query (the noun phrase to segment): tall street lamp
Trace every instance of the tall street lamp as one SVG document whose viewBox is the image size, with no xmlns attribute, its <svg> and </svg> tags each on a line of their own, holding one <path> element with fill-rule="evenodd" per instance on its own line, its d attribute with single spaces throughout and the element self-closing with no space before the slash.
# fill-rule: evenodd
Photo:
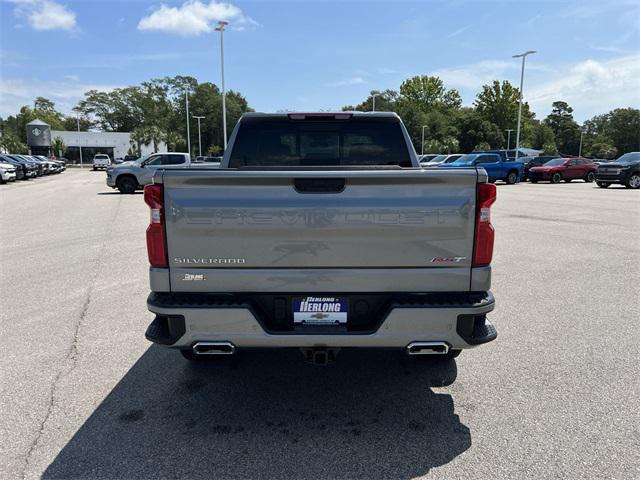
<svg viewBox="0 0 640 480">
<path fill-rule="evenodd" d="M 206 117 L 204 116 L 193 116 L 193 118 L 197 119 L 198 123 L 198 127 L 199 147 L 199 156 L 202 156 L 201 137 L 201 119 L 203 119 Z"/>
<path fill-rule="evenodd" d="M 83 167 L 83 161 L 82 152 L 82 148 L 80 144 L 80 134 L 78 137 L 79 153 L 80 164 L 81 170 Z M 77 131 L 80 132 L 80 123 L 79 112 L 77 115 Z"/>
<path fill-rule="evenodd" d="M 375 112 L 375 101 L 376 97 L 380 95 L 379 93 L 375 93 L 377 94 L 372 94 L 372 111 Z"/>
<path fill-rule="evenodd" d="M 513 55 L 512 58 L 522 58 L 521 74 L 520 85 L 520 95 L 519 102 L 518 117 L 516 137 L 516 147 L 515 160 L 518 160 L 519 153 L 521 125 L 521 118 L 523 95 L 523 85 L 525 62 L 526 56 L 536 53 L 536 51 L 531 50 L 517 55 Z"/>
<path fill-rule="evenodd" d="M 508 134 L 507 146 L 507 150 L 509 150 L 510 144 L 510 140 L 511 132 L 515 131 L 512 129 L 507 129 L 505 130 Z"/>
<path fill-rule="evenodd" d="M 185 90 L 185 96 L 186 116 L 187 138 L 188 153 L 191 158 L 191 150 L 190 135 L 189 114 L 189 113 L 188 90 Z"/>
<path fill-rule="evenodd" d="M 580 158 L 582 157 L 582 153 L 583 139 L 584 131 L 585 130 L 581 129 L 580 141 L 579 148 L 579 153 L 578 157 Z"/>
<path fill-rule="evenodd" d="M 421 155 L 424 155 L 424 138 L 426 125 L 423 125 L 422 127 L 421 144 Z"/>
<path fill-rule="evenodd" d="M 223 123 L 223 134 L 224 148 L 226 151 L 227 143 L 227 136 L 226 113 L 225 91 L 224 72 L 224 57 L 223 34 L 225 29 L 229 22 L 223 21 L 219 21 L 215 30 L 220 32 L 221 63 L 221 75 L 222 97 Z"/>
</svg>

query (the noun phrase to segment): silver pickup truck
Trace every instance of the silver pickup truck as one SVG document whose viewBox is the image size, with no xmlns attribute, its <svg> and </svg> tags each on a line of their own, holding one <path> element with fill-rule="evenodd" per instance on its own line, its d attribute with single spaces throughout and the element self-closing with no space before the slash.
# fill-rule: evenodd
<svg viewBox="0 0 640 480">
<path fill-rule="evenodd" d="M 133 161 L 125 162 L 115 166 L 108 166 L 106 169 L 107 175 L 106 182 L 107 186 L 116 189 L 125 194 L 131 194 L 147 185 L 152 183 L 154 175 L 158 169 L 184 168 L 190 168 L 193 164 L 202 167 L 219 168 L 220 162 L 202 162 L 196 163 L 191 161 L 189 153 L 169 152 L 162 152 L 160 153 L 155 153 Z"/>
<path fill-rule="evenodd" d="M 152 213 L 147 235 L 151 291 L 146 304 L 155 317 L 145 335 L 150 341 L 180 350 L 187 359 L 196 360 L 212 355 L 231 355 L 248 348 L 300 348 L 307 359 L 320 365 L 332 361 L 340 348 L 395 348 L 412 355 L 436 355 L 453 358 L 462 350 L 492 341 L 498 335 L 486 315 L 495 308 L 490 286 L 494 231 L 490 221 L 490 207 L 497 195 L 484 169 L 422 169 L 401 120 L 394 113 L 245 114 L 235 127 L 220 169 L 158 170 L 143 195 Z"/>
</svg>

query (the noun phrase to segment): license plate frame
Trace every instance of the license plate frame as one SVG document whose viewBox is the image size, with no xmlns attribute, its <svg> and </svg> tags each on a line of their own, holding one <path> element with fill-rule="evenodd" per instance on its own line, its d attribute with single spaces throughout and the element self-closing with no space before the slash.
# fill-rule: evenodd
<svg viewBox="0 0 640 480">
<path fill-rule="evenodd" d="M 349 302 L 347 298 L 328 295 L 310 295 L 294 297 L 292 300 L 293 322 L 295 326 L 347 326 L 349 314 Z"/>
</svg>

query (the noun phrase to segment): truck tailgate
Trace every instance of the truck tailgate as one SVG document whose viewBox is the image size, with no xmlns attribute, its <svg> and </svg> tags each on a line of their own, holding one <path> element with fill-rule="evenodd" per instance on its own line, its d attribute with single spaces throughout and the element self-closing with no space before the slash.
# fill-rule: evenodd
<svg viewBox="0 0 640 480">
<path fill-rule="evenodd" d="M 473 250 L 477 173 L 475 169 L 443 170 L 398 169 L 394 170 L 295 171 L 289 170 L 183 170 L 164 171 L 156 181 L 163 183 L 171 291 L 247 292 L 268 291 L 433 291 L 468 291 Z"/>
</svg>

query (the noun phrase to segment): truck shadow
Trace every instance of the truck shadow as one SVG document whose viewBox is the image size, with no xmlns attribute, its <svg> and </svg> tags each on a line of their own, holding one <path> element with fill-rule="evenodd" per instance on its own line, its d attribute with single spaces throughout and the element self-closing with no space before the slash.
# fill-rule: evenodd
<svg viewBox="0 0 640 480">
<path fill-rule="evenodd" d="M 177 352 L 151 346 L 97 408 L 44 472 L 43 478 L 406 478 L 423 475 L 432 468 L 448 463 L 471 446 L 470 430 L 459 421 L 451 395 L 434 393 L 430 387 L 452 384 L 457 374 L 456 362 L 413 363 L 402 359 L 394 352 L 342 352 L 334 366 L 320 367 L 304 364 L 298 351 L 252 352 L 239 359 L 213 363 L 189 364 Z"/>
</svg>

